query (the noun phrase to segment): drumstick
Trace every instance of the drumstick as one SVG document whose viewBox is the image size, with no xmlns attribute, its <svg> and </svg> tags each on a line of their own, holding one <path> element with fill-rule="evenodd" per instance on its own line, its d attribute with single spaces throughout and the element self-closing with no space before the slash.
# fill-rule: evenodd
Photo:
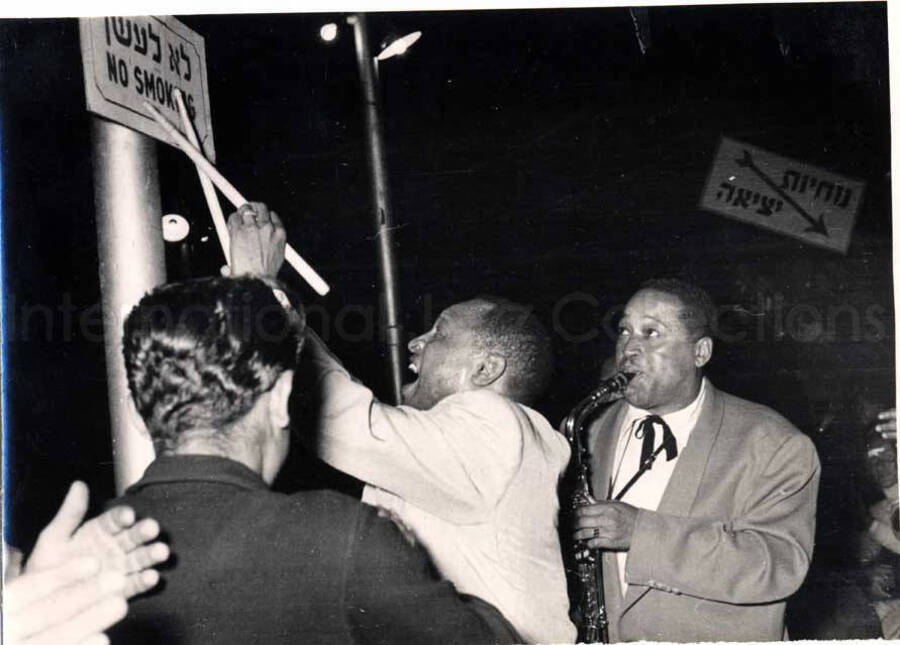
<svg viewBox="0 0 900 645">
<path fill-rule="evenodd" d="M 149 111 L 156 122 L 161 126 L 177 145 L 213 183 L 237 209 L 249 202 L 237 190 L 203 155 L 200 151 L 196 148 L 153 106 L 145 101 L 144 106 Z M 330 288 L 324 280 L 288 243 L 285 248 L 285 259 L 307 282 L 320 295 L 326 295 Z"/>
<path fill-rule="evenodd" d="M 197 172 L 221 246 L 227 263 L 230 264 L 230 238 L 225 220 L 212 181 L 197 167 Z M 176 88 L 173 92 L 181 118 L 183 129 L 193 147 L 202 152 L 198 139 L 183 101 L 180 90 Z"/>
</svg>

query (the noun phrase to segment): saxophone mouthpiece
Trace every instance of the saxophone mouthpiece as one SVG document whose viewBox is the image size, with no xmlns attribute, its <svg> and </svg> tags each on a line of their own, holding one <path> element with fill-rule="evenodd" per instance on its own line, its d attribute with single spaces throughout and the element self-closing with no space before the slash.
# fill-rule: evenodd
<svg viewBox="0 0 900 645">
<path fill-rule="evenodd" d="M 625 389 L 630 381 L 634 378 L 635 374 L 634 372 L 622 372 L 618 373 L 607 382 L 608 391 L 607 396 L 609 400 L 615 400 L 622 397 Z"/>
<path fill-rule="evenodd" d="M 612 392 L 618 392 L 624 389 L 637 373 L 622 371 L 619 372 L 605 383 L 603 384 L 608 386 Z"/>
</svg>

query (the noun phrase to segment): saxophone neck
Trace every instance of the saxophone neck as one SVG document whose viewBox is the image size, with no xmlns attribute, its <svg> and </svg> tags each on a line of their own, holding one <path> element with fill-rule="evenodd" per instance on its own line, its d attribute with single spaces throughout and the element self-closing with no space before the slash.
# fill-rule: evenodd
<svg viewBox="0 0 900 645">
<path fill-rule="evenodd" d="M 584 421 L 601 405 L 610 401 L 613 396 L 623 391 L 635 374 L 620 372 L 611 378 L 604 381 L 586 397 L 579 402 L 571 411 L 563 423 L 563 431 L 566 437 L 573 446 L 580 440 L 579 436 L 583 430 Z"/>
</svg>

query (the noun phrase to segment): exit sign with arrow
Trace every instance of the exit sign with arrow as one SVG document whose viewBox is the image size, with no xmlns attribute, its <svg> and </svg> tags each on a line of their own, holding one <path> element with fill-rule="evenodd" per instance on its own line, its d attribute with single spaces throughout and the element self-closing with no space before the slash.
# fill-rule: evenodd
<svg viewBox="0 0 900 645">
<path fill-rule="evenodd" d="M 700 207 L 730 217 L 800 239 L 805 242 L 843 253 L 847 251 L 855 218 L 862 200 L 865 183 L 784 157 L 723 136 L 721 141 L 700 202 Z"/>
</svg>

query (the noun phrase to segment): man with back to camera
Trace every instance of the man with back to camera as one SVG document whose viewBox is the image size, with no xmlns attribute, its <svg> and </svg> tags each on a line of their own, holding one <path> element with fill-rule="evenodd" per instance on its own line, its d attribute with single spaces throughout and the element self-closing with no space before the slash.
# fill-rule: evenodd
<svg viewBox="0 0 900 645">
<path fill-rule="evenodd" d="M 403 388 L 403 405 L 396 407 L 378 402 L 368 388 L 354 381 L 317 335 L 308 332 L 308 346 L 319 375 L 321 402 L 320 425 L 314 438 L 319 456 L 327 463 L 367 483 L 362 500 L 388 511 L 426 548 L 439 570 L 459 591 L 492 603 L 512 624 L 522 641 L 548 643 L 573 642 L 577 632 L 568 617 L 568 600 L 557 527 L 558 504 L 557 485 L 570 457 L 568 443 L 541 414 L 527 406 L 543 392 L 553 367 L 549 335 L 525 307 L 499 299 L 481 298 L 453 305 L 442 312 L 431 330 L 410 342 L 411 366 L 418 379 Z M 266 242 L 251 238 L 240 240 L 241 257 L 283 257 L 284 230 Z M 268 263 L 267 277 L 274 277 L 281 263 Z"/>
<path fill-rule="evenodd" d="M 143 515 L 152 514 L 165 531 L 175 562 L 164 571 L 161 590 L 134 599 L 128 616 L 112 633 L 114 643 L 258 643 L 513 642 L 512 629 L 494 608 L 475 598 L 463 600 L 448 582 L 437 579 L 424 552 L 407 544 L 395 525 L 353 498 L 326 490 L 285 495 L 268 490 L 287 455 L 290 434 L 288 408 L 295 364 L 303 343 L 305 323 L 302 312 L 283 307 L 276 292 L 260 280 L 245 277 L 204 279 L 160 287 L 144 297 L 126 319 L 123 345 L 129 388 L 154 442 L 157 458 L 121 500 Z M 256 215 L 248 208 L 230 222 L 233 241 L 262 235 L 258 221 L 270 216 L 262 207 Z M 239 260 L 232 265 L 237 273 L 244 272 Z"/>
<path fill-rule="evenodd" d="M 624 392 L 624 399 L 610 406 L 589 428 L 593 493 L 598 499 L 614 499 L 632 478 L 645 456 L 661 449 L 652 466 L 627 491 L 621 501 L 599 501 L 577 510 L 574 537 L 591 547 L 603 549 L 603 577 L 611 641 L 656 640 L 683 642 L 710 641 L 763 641 L 784 639 L 785 600 L 803 583 L 812 554 L 819 464 L 812 442 L 772 409 L 718 391 L 701 372 L 712 355 L 715 311 L 709 296 L 700 288 L 676 279 L 646 281 L 628 303 L 620 323 L 616 351 L 617 368 L 635 375 Z"/>
</svg>

